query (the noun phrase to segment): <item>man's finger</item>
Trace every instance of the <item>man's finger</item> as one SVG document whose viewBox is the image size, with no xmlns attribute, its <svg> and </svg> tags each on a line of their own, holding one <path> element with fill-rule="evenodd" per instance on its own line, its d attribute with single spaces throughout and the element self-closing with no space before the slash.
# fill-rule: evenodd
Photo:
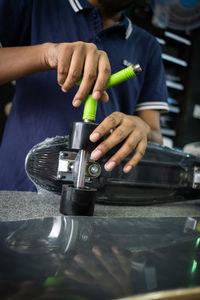
<svg viewBox="0 0 200 300">
<path fill-rule="evenodd" d="M 137 145 L 140 139 L 140 137 L 135 135 L 134 131 L 127 139 L 122 146 L 109 160 L 104 166 L 106 171 L 112 171 L 112 169 L 121 163 L 129 154 L 133 152 Z"/>
<path fill-rule="evenodd" d="M 135 150 L 135 152 L 131 160 L 128 161 L 130 162 L 127 162 L 123 169 L 123 172 L 126 173 L 130 172 L 132 168 L 134 168 L 138 163 L 144 155 L 147 145 L 147 139 L 145 138 L 143 138 L 138 144 Z"/>
<path fill-rule="evenodd" d="M 78 46 L 80 47 L 76 48 L 72 55 L 70 65 L 66 79 L 62 86 L 62 90 L 65 91 L 67 91 L 71 89 L 78 81 L 81 77 L 85 62 L 85 58 L 84 47 Z"/>
<path fill-rule="evenodd" d="M 64 271 L 64 275 L 65 274 L 70 278 L 78 282 L 87 284 L 89 283 L 91 284 L 92 279 L 90 275 L 85 272 L 84 273 L 80 270 L 76 271 L 68 269 L 65 269 Z"/>
<path fill-rule="evenodd" d="M 88 46 L 86 50 L 86 55 L 84 64 L 84 68 L 83 77 L 79 88 L 78 91 L 74 97 L 73 102 L 73 104 L 74 106 L 74 102 L 78 100 L 82 103 L 82 101 L 86 99 L 92 88 L 97 77 L 98 62 L 99 58 L 99 54 L 98 50 L 95 45 L 92 44 Z M 101 93 L 100 96 L 101 98 Z"/>
<path fill-rule="evenodd" d="M 99 100 L 103 103 L 107 103 L 109 101 L 109 97 L 106 91 L 104 91 L 100 99 Z"/>
<path fill-rule="evenodd" d="M 112 134 L 111 134 L 92 152 L 91 157 L 93 159 L 97 160 L 111 149 L 121 142 L 130 134 L 131 130 L 131 129 L 123 125 L 121 125 L 114 130 Z M 116 164 L 116 165 L 123 159 L 125 154 L 118 153 L 120 151 L 118 151 L 116 155 L 115 156 L 115 160 L 109 160 L 109 161 L 106 165 L 106 166 L 109 165 L 110 161 L 115 162 Z M 120 159 L 120 158 L 122 154 L 122 159 Z M 122 149 L 121 152 L 123 152 Z M 101 156 L 100 154 L 101 151 Z"/>
<path fill-rule="evenodd" d="M 121 268 L 126 276 L 129 276 L 130 274 L 130 262 L 128 258 L 123 255 L 122 254 L 117 247 L 113 246 L 112 245 L 112 250 L 116 257 L 121 267 Z"/>
<path fill-rule="evenodd" d="M 72 53 L 69 53 L 69 50 L 67 54 L 63 51 L 59 56 L 58 54 L 58 59 L 57 76 L 57 80 L 59 85 L 62 86 L 64 83 L 68 75 L 71 59 Z"/>
<path fill-rule="evenodd" d="M 93 90 L 92 95 L 94 99 L 99 100 L 101 97 L 106 87 L 107 82 L 111 73 L 111 68 L 109 60 L 107 54 L 103 51 L 99 51 L 98 70 L 98 75 Z"/>
<path fill-rule="evenodd" d="M 116 127 L 121 123 L 123 116 L 123 114 L 118 112 L 114 112 L 103 120 L 98 127 L 94 130 L 90 136 L 90 140 L 93 142 L 95 142 L 101 138 L 111 132 L 110 131 L 110 130 Z"/>
</svg>

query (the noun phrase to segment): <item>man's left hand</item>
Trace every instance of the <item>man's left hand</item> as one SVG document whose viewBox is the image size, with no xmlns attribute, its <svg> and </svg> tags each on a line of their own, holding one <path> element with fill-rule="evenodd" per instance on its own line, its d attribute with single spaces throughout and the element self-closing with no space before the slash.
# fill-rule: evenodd
<svg viewBox="0 0 200 300">
<path fill-rule="evenodd" d="M 90 140 L 94 142 L 98 141 L 100 138 L 105 137 L 104 141 L 98 145 L 96 149 L 91 153 L 91 159 L 97 160 L 100 158 L 112 148 L 121 142 L 124 141 L 123 145 L 121 147 L 108 161 L 105 165 L 105 171 L 111 171 L 126 157 L 132 152 L 135 151 L 132 157 L 126 164 L 122 170 L 126 173 L 130 172 L 133 167 L 140 161 L 144 154 L 147 146 L 147 140 L 151 130 L 150 126 L 144 121 L 140 117 L 128 115 L 120 112 L 114 112 L 103 120 L 97 128 L 93 132 L 90 136 Z"/>
</svg>

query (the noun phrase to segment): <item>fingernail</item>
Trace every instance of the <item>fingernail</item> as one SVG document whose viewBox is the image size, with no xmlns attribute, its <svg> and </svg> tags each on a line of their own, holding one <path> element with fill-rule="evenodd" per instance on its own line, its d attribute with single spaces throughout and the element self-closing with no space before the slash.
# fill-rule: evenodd
<svg viewBox="0 0 200 300">
<path fill-rule="evenodd" d="M 75 261 L 82 264 L 84 262 L 82 258 L 78 255 L 77 254 L 74 258 Z"/>
<path fill-rule="evenodd" d="M 64 270 L 64 273 L 67 275 L 74 275 L 74 272 L 68 270 Z"/>
<path fill-rule="evenodd" d="M 100 138 L 100 134 L 98 132 L 94 132 L 96 133 L 92 133 L 90 136 L 90 140 L 93 142 L 95 142 Z"/>
<path fill-rule="evenodd" d="M 104 93 L 102 97 L 101 96 L 101 101 L 106 103 L 107 101 L 108 103 L 109 97 L 108 95 L 105 91 Z"/>
<path fill-rule="evenodd" d="M 113 253 L 114 251 L 117 255 L 119 253 L 118 249 L 114 246 L 112 246 Z"/>
<path fill-rule="evenodd" d="M 132 168 L 132 166 L 128 165 L 128 166 L 124 168 L 124 172 L 126 173 L 130 172 L 130 171 Z"/>
<path fill-rule="evenodd" d="M 102 255 L 99 249 L 95 247 L 91 250 L 98 256 L 102 256 Z"/>
<path fill-rule="evenodd" d="M 95 93 L 94 91 L 92 95 L 93 99 L 98 100 L 100 99 L 101 95 L 102 94 L 98 91 L 95 91 Z"/>
<path fill-rule="evenodd" d="M 110 171 L 115 167 L 116 163 L 117 162 L 112 161 L 106 164 L 105 165 L 105 169 L 108 171 Z"/>
<path fill-rule="evenodd" d="M 61 90 L 64 92 L 68 92 L 66 91 L 68 90 L 62 87 L 61 86 Z"/>
<path fill-rule="evenodd" d="M 73 104 L 74 107 L 76 107 L 80 106 L 81 102 L 80 100 L 74 100 L 72 104 Z"/>
<path fill-rule="evenodd" d="M 96 150 L 91 153 L 91 158 L 95 160 L 99 159 L 102 154 L 102 151 L 100 150 Z"/>
<path fill-rule="evenodd" d="M 104 97 L 105 104 L 107 101 L 108 103 L 109 98 L 108 94 L 106 93 Z"/>
</svg>

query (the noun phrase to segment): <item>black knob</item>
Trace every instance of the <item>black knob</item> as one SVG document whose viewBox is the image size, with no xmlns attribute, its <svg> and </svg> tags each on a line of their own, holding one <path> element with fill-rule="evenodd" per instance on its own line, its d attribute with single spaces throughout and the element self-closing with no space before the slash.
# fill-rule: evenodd
<svg viewBox="0 0 200 300">
<path fill-rule="evenodd" d="M 64 185 L 62 187 L 61 199 L 60 208 L 60 212 L 65 215 L 71 215 L 88 216 L 92 216 L 94 212 L 95 197 L 96 193 L 97 190 L 93 188 L 76 188 L 72 186 Z"/>
</svg>

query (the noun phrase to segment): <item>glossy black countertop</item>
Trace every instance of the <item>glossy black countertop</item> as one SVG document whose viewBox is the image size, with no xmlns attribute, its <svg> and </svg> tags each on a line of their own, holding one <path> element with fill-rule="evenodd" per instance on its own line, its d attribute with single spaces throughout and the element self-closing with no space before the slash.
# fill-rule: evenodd
<svg viewBox="0 0 200 300">
<path fill-rule="evenodd" d="M 59 214 L 59 197 L 51 194 L 41 194 L 26 192 L 6 192 L 0 191 L 0 300 L 7 300 L 52 300 L 69 299 L 73 300 L 82 299 L 112 299 L 156 291 L 200 286 L 200 270 L 199 266 L 200 244 L 200 200 L 149 206 L 112 206 L 96 205 L 94 217 L 64 217 Z"/>
<path fill-rule="evenodd" d="M 58 217 L 42 218 L 20 221 L 0 222 L 0 294 L 2 300 L 30 300 L 35 299 L 39 300 L 82 299 L 117 299 L 121 297 L 156 291 L 200 286 L 200 270 L 199 266 L 200 248 L 200 218 L 175 217 L 171 218 L 113 217 L 108 218 L 96 217 L 70 217 L 56 216 Z"/>
</svg>

